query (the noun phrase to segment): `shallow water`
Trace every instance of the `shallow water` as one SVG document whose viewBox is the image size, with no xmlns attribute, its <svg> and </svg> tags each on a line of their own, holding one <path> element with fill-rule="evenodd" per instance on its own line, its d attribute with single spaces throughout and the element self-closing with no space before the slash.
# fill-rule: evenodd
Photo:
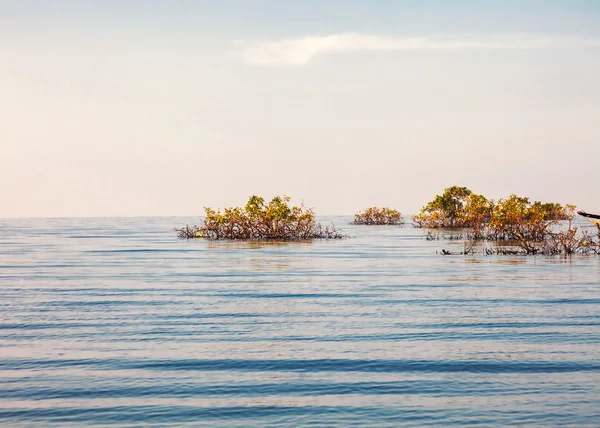
<svg viewBox="0 0 600 428">
<path fill-rule="evenodd" d="M 479 425 L 599 426 L 600 413 L 600 257 L 441 256 L 436 251 L 462 248 L 462 243 L 423 240 L 422 231 L 411 227 L 359 227 L 347 225 L 351 217 L 326 218 L 356 237 L 347 240 L 306 243 L 239 243 L 178 240 L 172 229 L 196 219 L 181 218 L 0 219 L 0 426 L 69 426 L 96 425 L 129 426 L 426 426 Z"/>
</svg>

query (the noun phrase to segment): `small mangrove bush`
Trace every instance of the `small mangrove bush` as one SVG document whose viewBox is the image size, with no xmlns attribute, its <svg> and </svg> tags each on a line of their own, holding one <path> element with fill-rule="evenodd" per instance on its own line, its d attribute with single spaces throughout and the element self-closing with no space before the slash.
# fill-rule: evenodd
<svg viewBox="0 0 600 428">
<path fill-rule="evenodd" d="M 398 225 L 403 223 L 403 218 L 400 212 L 394 209 L 388 208 L 371 207 L 355 214 L 352 224 L 359 225 Z"/>
<path fill-rule="evenodd" d="M 316 222 L 313 210 L 302 205 L 296 206 L 289 206 L 290 198 L 286 196 L 275 196 L 268 204 L 263 197 L 252 195 L 244 207 L 226 208 L 222 212 L 205 206 L 205 218 L 201 226 L 188 226 L 177 230 L 179 238 L 203 238 L 217 240 L 223 239 L 230 240 L 286 240 L 338 239 L 347 237 L 332 225 L 324 226 Z"/>
</svg>

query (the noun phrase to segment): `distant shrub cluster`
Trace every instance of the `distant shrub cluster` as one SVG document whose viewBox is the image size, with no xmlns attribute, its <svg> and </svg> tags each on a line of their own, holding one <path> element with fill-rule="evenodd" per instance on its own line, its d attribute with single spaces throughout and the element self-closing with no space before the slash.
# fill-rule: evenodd
<svg viewBox="0 0 600 428">
<path fill-rule="evenodd" d="M 261 197 L 255 195 L 250 197 L 245 207 L 227 208 L 222 211 L 206 207 L 205 210 L 206 216 L 201 226 L 188 226 L 177 230 L 179 238 L 195 238 L 239 240 L 300 240 L 323 239 L 339 239 L 347 236 L 335 229 L 333 225 L 323 226 L 315 221 L 313 210 L 302 206 L 289 206 L 290 198 L 286 196 L 276 196 L 268 203 Z"/>
<path fill-rule="evenodd" d="M 403 218 L 400 212 L 394 209 L 386 208 L 371 207 L 355 214 L 354 219 L 352 223 L 358 225 L 397 225 L 403 223 Z"/>
<path fill-rule="evenodd" d="M 426 204 L 419 213 L 413 217 L 413 226 L 427 229 L 425 236 L 428 240 L 447 239 L 464 240 L 464 248 L 458 254 L 473 254 L 479 248 L 483 254 L 542 254 L 547 255 L 600 254 L 600 226 L 597 236 L 571 225 L 576 211 L 574 206 L 555 203 L 530 202 L 529 198 L 513 195 L 496 201 L 475 193 L 466 187 L 452 186 Z M 349 237 L 331 225 L 324 226 L 316 222 L 313 210 L 300 205 L 291 207 L 289 196 L 276 196 L 267 203 L 262 197 L 252 195 L 244 207 L 227 208 L 222 211 L 205 207 L 206 217 L 200 226 L 187 226 L 176 230 L 180 238 L 202 238 L 214 240 L 268 240 L 291 241 L 321 239 L 337 239 Z M 391 208 L 370 207 L 355 214 L 352 224 L 361 225 L 396 225 L 404 223 L 400 212 Z M 475 245 L 479 241 L 492 241 L 493 247 L 484 247 L 485 243 Z M 440 254 L 454 254 L 443 249 Z"/>
</svg>

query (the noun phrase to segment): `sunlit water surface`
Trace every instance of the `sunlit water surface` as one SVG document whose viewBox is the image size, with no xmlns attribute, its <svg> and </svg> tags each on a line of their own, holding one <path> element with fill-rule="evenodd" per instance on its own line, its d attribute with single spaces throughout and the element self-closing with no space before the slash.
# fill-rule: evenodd
<svg viewBox="0 0 600 428">
<path fill-rule="evenodd" d="M 441 256 L 435 251 L 461 249 L 463 244 L 422 239 L 422 231 L 411 227 L 357 227 L 348 225 L 350 217 L 325 218 L 355 237 L 349 240 L 306 243 L 244 243 L 177 240 L 172 228 L 195 221 L 189 218 L 0 219 L 0 426 L 75 426 L 92 425 L 135 426 L 423 426 L 481 425 L 600 426 L 600 257 Z"/>
</svg>

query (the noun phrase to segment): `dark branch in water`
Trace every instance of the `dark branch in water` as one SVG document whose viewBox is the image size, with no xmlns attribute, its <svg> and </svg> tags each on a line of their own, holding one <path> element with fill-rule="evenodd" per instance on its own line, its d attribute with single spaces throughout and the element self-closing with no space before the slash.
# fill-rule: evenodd
<svg viewBox="0 0 600 428">
<path fill-rule="evenodd" d="M 506 245 L 488 247 L 482 246 L 482 255 L 521 255 L 568 256 L 576 254 L 583 255 L 596 255 L 600 254 L 600 230 L 596 236 L 585 231 L 580 233 L 578 228 L 574 226 L 569 222 L 566 229 L 555 232 L 549 232 L 542 241 L 535 242 L 526 240 L 506 241 Z M 451 252 L 442 248 L 441 255 L 460 255 L 475 254 L 474 248 L 475 240 L 465 241 L 465 249 L 460 252 Z"/>
<path fill-rule="evenodd" d="M 186 226 L 180 229 L 175 229 L 177 233 L 177 237 L 187 239 L 198 237 L 197 236 L 199 229 L 197 226 L 192 226 L 186 225 Z"/>
</svg>

